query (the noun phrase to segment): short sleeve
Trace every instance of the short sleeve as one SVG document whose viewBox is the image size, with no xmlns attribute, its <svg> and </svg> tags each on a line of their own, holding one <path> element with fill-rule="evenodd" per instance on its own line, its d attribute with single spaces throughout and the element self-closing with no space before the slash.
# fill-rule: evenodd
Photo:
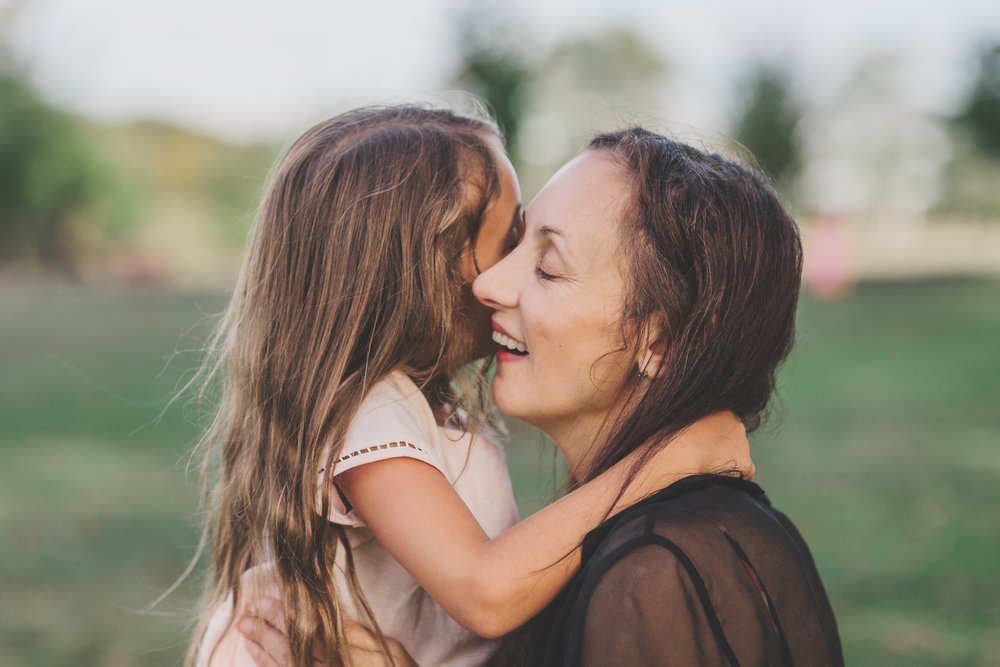
<svg viewBox="0 0 1000 667">
<path fill-rule="evenodd" d="M 431 408 L 417 386 L 398 371 L 375 385 L 362 403 L 348 429 L 343 447 L 334 462 L 333 478 L 346 471 L 366 464 L 393 458 L 414 458 L 430 465 L 445 474 L 444 462 L 441 455 L 439 438 Z M 364 523 L 353 510 L 346 508 L 339 492 L 331 494 L 331 506 L 327 515 L 330 522 L 360 528 Z M 321 489 L 317 496 L 317 508 L 321 507 Z M 319 476 L 322 485 L 324 469 L 320 469 Z"/>
</svg>

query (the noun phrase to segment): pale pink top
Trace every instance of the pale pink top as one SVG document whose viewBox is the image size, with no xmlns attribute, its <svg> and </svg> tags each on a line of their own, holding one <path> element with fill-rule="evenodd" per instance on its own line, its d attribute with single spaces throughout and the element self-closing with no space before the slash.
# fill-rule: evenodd
<svg viewBox="0 0 1000 667">
<path fill-rule="evenodd" d="M 396 371 L 372 388 L 351 424 L 343 449 L 334 464 L 335 475 L 358 466 L 394 457 L 416 458 L 438 469 L 448 479 L 491 539 L 516 523 L 518 518 L 512 487 L 502 448 L 485 433 L 473 435 L 437 425 L 431 408 L 416 385 L 404 374 Z M 484 664 L 495 650 L 497 642 L 480 638 L 456 624 L 380 544 L 353 511 L 346 511 L 333 494 L 336 506 L 330 509 L 329 521 L 347 526 L 360 586 L 384 633 L 399 640 L 420 666 L 461 667 Z M 198 666 L 206 665 L 210 648 L 222 639 L 212 665 L 252 665 L 243 637 L 235 629 L 225 632 L 232 614 L 231 596 L 216 608 L 202 643 Z M 343 575 L 342 551 L 336 565 L 336 584 L 347 619 L 362 620 Z M 249 570 L 242 579 L 247 586 L 259 586 L 275 595 L 275 585 L 267 575 L 270 567 L 267 563 Z"/>
</svg>

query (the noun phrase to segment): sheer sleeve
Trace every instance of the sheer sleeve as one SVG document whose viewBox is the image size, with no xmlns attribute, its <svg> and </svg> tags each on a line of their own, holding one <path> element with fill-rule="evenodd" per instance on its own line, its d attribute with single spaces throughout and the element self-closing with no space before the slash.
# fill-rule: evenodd
<svg viewBox="0 0 1000 667">
<path fill-rule="evenodd" d="M 567 593 L 561 615 L 556 615 L 548 645 L 559 659 L 545 664 L 692 667 L 699 665 L 724 665 L 732 667 L 842 667 L 843 659 L 835 620 L 818 573 L 803 539 L 788 518 L 773 509 L 760 487 L 739 480 L 693 478 L 637 506 L 584 541 L 584 566 Z"/>
<path fill-rule="evenodd" d="M 698 589 L 685 567 L 684 555 L 674 553 L 663 545 L 646 545 L 633 550 L 607 569 L 592 593 L 586 610 L 580 665 L 594 667 L 613 664 L 628 667 L 648 666 L 693 667 L 709 664 L 728 664 L 721 652 L 712 624 L 704 612 Z"/>
<path fill-rule="evenodd" d="M 611 664 L 632 667 L 655 665 L 683 666 L 739 664 L 719 617 L 720 612 L 711 602 L 715 582 L 706 582 L 696 564 L 673 542 L 664 540 L 633 549 L 606 570 L 594 589 L 587 606 L 581 648 L 580 664 L 589 667 Z M 740 620 L 744 627 L 743 638 L 750 636 L 763 637 L 755 614 L 751 613 Z M 767 653 L 769 647 L 759 646 L 752 648 L 741 641 L 741 652 L 759 655 Z"/>
</svg>

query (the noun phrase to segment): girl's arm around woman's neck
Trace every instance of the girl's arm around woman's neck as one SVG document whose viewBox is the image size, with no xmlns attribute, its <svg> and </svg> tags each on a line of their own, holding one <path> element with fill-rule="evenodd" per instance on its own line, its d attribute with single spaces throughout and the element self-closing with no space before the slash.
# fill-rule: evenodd
<svg viewBox="0 0 1000 667">
<path fill-rule="evenodd" d="M 634 453 L 605 472 L 491 540 L 446 478 L 435 468 L 416 459 L 394 458 L 359 466 L 338 475 L 337 482 L 361 518 L 384 547 L 455 620 L 470 631 L 484 637 L 499 637 L 522 625 L 549 604 L 580 567 L 580 546 L 585 535 L 605 518 L 685 476 L 733 466 L 753 474 L 744 431 L 733 415 L 713 415 L 691 426 L 649 460 L 617 499 L 638 453 Z"/>
</svg>

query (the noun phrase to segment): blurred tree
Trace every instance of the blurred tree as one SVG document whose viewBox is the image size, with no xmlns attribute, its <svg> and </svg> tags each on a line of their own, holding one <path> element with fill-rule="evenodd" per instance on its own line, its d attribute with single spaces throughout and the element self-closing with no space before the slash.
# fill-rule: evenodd
<svg viewBox="0 0 1000 667">
<path fill-rule="evenodd" d="M 951 157 L 943 171 L 940 196 L 931 210 L 935 217 L 947 219 L 970 219 L 1000 224 L 1000 189 L 996 188 L 1000 180 L 1000 160 L 976 148 L 966 132 L 954 132 L 952 138 L 953 142 Z"/>
<path fill-rule="evenodd" d="M 959 124 L 967 128 L 973 141 L 982 152 L 995 157 L 1000 157 L 1000 43 L 995 43 L 984 46 L 979 52 L 977 72 L 966 102 L 956 118 Z"/>
<path fill-rule="evenodd" d="M 664 62 L 638 34 L 626 28 L 614 28 L 598 34 L 567 41 L 557 45 L 543 65 L 543 69 L 561 72 L 574 80 L 580 90 L 592 91 L 608 98 L 621 93 L 632 99 L 640 91 L 651 87 L 652 80 L 659 78 L 665 71 Z"/>
<path fill-rule="evenodd" d="M 801 124 L 805 158 L 800 188 L 805 205 L 815 212 L 847 216 L 860 223 L 883 228 L 911 229 L 922 224 L 939 194 L 942 171 L 948 159 L 949 143 L 938 119 L 930 115 L 917 100 L 909 78 L 908 62 L 894 52 L 876 52 L 859 61 L 847 81 L 815 100 Z"/>
<path fill-rule="evenodd" d="M 525 88 L 526 120 L 521 132 L 519 152 L 523 162 L 518 165 L 524 191 L 530 193 L 550 176 L 551 172 L 576 152 L 597 132 L 617 129 L 629 124 L 657 125 L 662 114 L 668 69 L 663 59 L 641 36 L 626 28 L 612 28 L 598 33 L 574 38 L 557 44 L 533 70 Z"/>
<path fill-rule="evenodd" d="M 753 154 L 761 167 L 783 190 L 790 190 L 802 166 L 802 148 L 799 140 L 798 127 L 803 113 L 794 100 L 790 86 L 791 77 L 787 69 L 776 63 L 759 63 L 751 69 L 743 86 L 741 103 L 734 129 L 735 138 Z"/>
<path fill-rule="evenodd" d="M 453 79 L 454 83 L 480 97 L 486 102 L 505 136 L 508 149 L 516 163 L 516 154 L 517 141 L 524 111 L 523 87 L 529 72 L 523 57 L 510 47 L 519 41 L 512 36 L 513 30 L 509 23 L 494 15 L 470 14 L 461 15 L 457 21 L 459 65 Z"/>
<path fill-rule="evenodd" d="M 69 115 L 51 108 L 36 95 L 24 78 L 10 67 L 0 66 L 0 261 L 18 260 L 38 261 L 47 266 L 73 273 L 84 237 L 98 229 L 102 234 L 121 224 L 123 216 L 127 215 L 127 196 L 116 173 L 99 159 L 79 123 Z"/>
<path fill-rule="evenodd" d="M 1000 222 L 1000 190 L 996 186 L 1000 179 L 1000 90 L 1000 42 L 982 45 L 975 56 L 976 67 L 962 105 L 947 121 L 951 142 L 951 154 L 943 173 L 940 196 L 933 211 L 937 216 L 945 218 L 969 218 L 983 221 Z"/>
</svg>

